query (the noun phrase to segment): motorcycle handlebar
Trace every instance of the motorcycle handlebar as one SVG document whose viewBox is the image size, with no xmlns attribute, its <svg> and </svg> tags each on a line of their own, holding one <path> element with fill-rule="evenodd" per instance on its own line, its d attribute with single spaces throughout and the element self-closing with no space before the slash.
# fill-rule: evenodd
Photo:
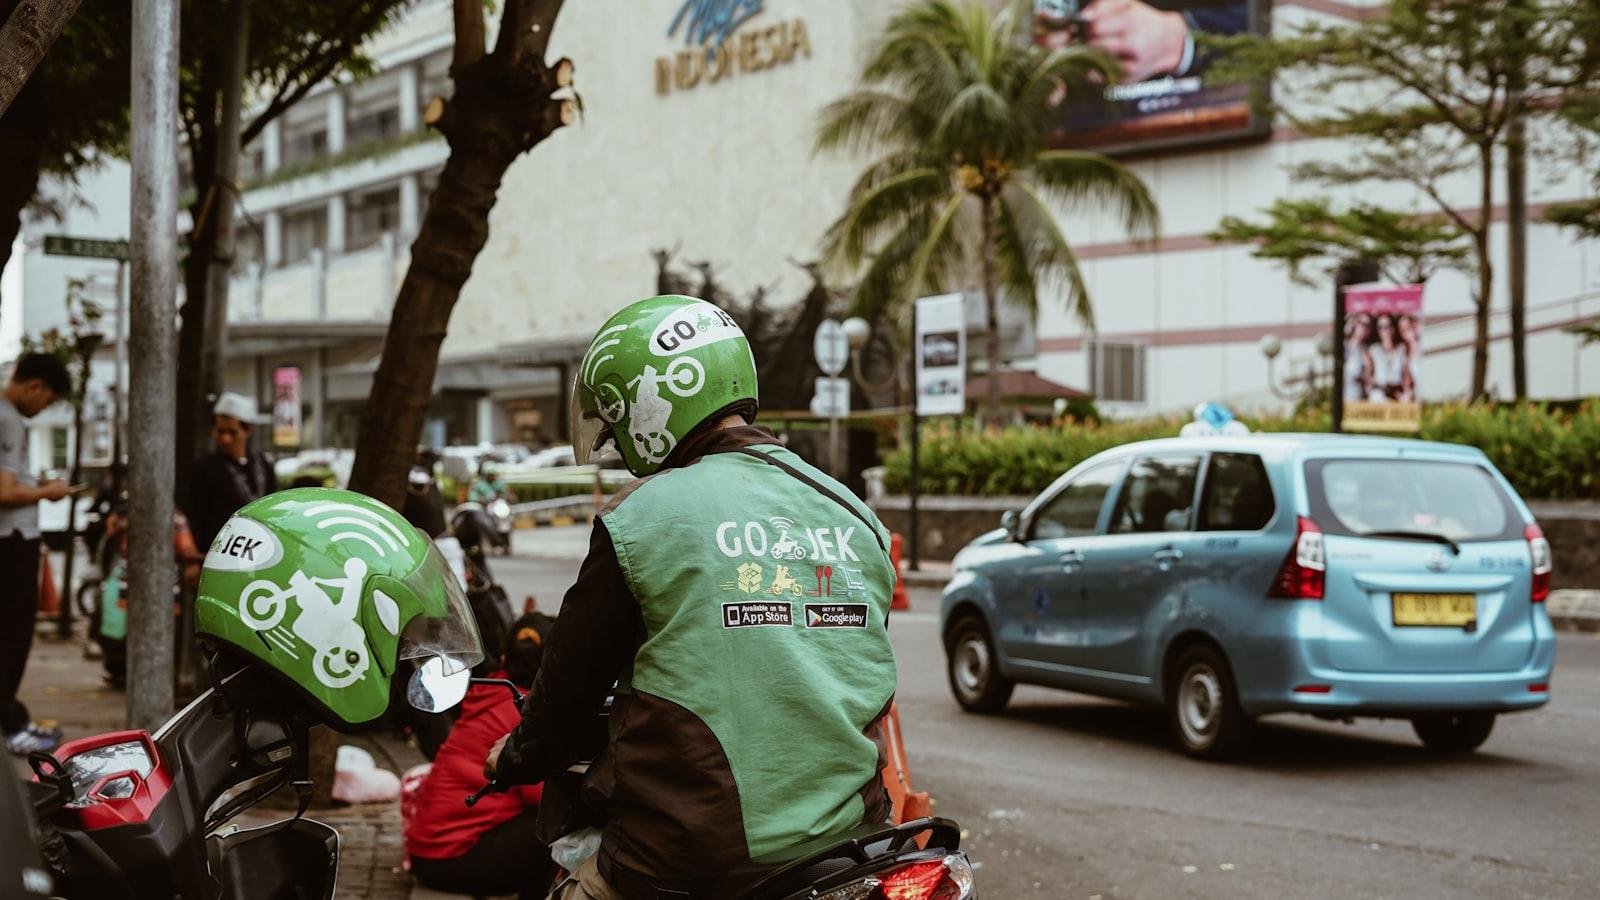
<svg viewBox="0 0 1600 900">
<path fill-rule="evenodd" d="M 484 786 L 467 797 L 465 803 L 468 808 L 473 807 L 482 799 L 490 793 L 503 793 L 509 791 L 513 785 L 495 779 L 488 782 Z"/>
</svg>

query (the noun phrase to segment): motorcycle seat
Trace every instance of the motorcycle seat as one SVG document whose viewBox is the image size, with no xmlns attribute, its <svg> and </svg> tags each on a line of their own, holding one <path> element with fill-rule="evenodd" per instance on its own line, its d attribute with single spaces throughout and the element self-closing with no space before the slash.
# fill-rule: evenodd
<svg viewBox="0 0 1600 900">
<path fill-rule="evenodd" d="M 709 900 L 731 900 L 742 897 L 781 897 L 799 890 L 821 879 L 861 864 L 864 860 L 860 848 L 863 843 L 870 846 L 889 839 L 895 831 L 894 826 L 881 823 L 863 823 L 846 831 L 801 843 L 749 861 L 725 872 L 712 884 L 706 895 Z"/>
</svg>

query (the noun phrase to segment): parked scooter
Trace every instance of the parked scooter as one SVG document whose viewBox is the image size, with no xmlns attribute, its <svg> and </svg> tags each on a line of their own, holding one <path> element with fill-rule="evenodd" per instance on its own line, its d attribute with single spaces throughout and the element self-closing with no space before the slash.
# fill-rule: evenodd
<svg viewBox="0 0 1600 900">
<path fill-rule="evenodd" d="M 319 723 L 347 733 L 381 724 L 402 664 L 429 658 L 464 674 L 484 658 L 464 591 L 435 546 L 386 506 L 351 492 L 313 488 L 278 492 L 249 503 L 228 521 L 208 557 L 196 601 L 196 634 L 208 650 L 211 687 L 155 732 L 124 731 L 71 741 L 51 754 L 30 755 L 41 848 L 55 881 L 54 896 L 75 898 L 242 900 L 334 897 L 340 840 L 332 828 L 303 816 L 312 796 L 309 729 Z M 300 805 L 294 816 L 261 828 L 240 829 L 230 824 L 239 814 L 285 786 L 292 789 Z"/>
<path fill-rule="evenodd" d="M 832 900 L 976 900 L 972 865 L 960 847 L 960 826 L 943 817 L 926 817 L 898 824 L 863 824 L 843 834 L 801 844 L 721 874 L 705 896 L 713 900 L 800 900 L 817 897 Z M 581 787 L 589 764 L 583 763 L 544 783 L 538 822 L 539 835 L 561 867 L 552 890 L 596 848 L 605 816 L 584 803 Z M 407 689 L 407 701 L 425 711 L 439 711 L 459 705 L 471 683 L 503 684 L 521 704 L 526 697 L 512 682 L 472 677 L 467 671 L 451 671 L 441 660 L 430 660 L 418 668 Z M 609 700 L 580 742 L 591 759 L 604 750 L 607 737 Z M 495 780 L 464 800 L 470 807 L 488 793 L 508 790 L 511 785 Z"/>
</svg>

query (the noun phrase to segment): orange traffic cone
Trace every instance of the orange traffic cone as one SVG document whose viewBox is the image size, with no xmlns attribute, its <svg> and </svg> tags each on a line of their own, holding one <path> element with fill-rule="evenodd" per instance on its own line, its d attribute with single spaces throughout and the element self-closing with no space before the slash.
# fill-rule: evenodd
<svg viewBox="0 0 1600 900">
<path fill-rule="evenodd" d="M 891 536 L 891 546 L 890 550 L 891 560 L 895 570 L 896 580 L 892 596 L 891 610 L 910 610 L 909 596 L 906 590 L 903 575 L 905 566 L 902 555 L 902 547 L 903 539 L 901 535 L 895 532 Z"/>
<path fill-rule="evenodd" d="M 49 615 L 54 615 L 58 614 L 60 600 L 51 569 L 49 554 L 41 552 L 39 571 L 38 613 Z"/>
<path fill-rule="evenodd" d="M 899 824 L 931 815 L 931 801 L 928 794 L 914 789 L 911 779 L 896 704 L 891 704 L 890 713 L 884 718 L 883 727 L 885 747 L 885 764 L 881 773 L 883 782 L 891 800 L 893 812 L 892 822 Z"/>
</svg>

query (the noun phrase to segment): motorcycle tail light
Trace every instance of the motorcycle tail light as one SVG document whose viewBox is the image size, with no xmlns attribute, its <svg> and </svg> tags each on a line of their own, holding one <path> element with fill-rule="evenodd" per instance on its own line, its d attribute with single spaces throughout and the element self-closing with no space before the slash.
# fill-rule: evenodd
<svg viewBox="0 0 1600 900">
<path fill-rule="evenodd" d="M 939 859 L 912 862 L 836 888 L 818 896 L 817 900 L 966 900 L 973 896 L 973 875 L 971 865 L 963 855 L 958 854 Z"/>
</svg>

